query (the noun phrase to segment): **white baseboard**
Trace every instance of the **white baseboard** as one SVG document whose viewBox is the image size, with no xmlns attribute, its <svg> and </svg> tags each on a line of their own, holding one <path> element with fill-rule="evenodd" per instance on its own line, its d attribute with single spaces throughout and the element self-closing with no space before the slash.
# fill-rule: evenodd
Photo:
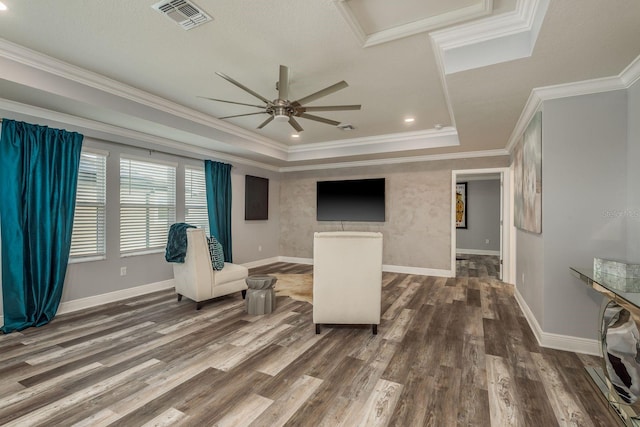
<svg viewBox="0 0 640 427">
<path fill-rule="evenodd" d="M 383 271 L 388 272 L 429 276 L 444 277 L 455 277 L 455 273 L 450 270 L 438 269 L 415 267 L 399 266 L 393 265 L 383 265 L 382 267 Z"/>
<path fill-rule="evenodd" d="M 300 264 L 313 265 L 313 259 L 311 258 L 288 257 L 284 256 L 279 256 L 278 259 L 280 262 L 295 263 Z"/>
<path fill-rule="evenodd" d="M 107 293 L 69 301 L 61 302 L 56 313 L 57 315 L 62 314 L 69 313 L 105 304 L 143 295 L 150 293 L 173 288 L 174 286 L 174 279 L 169 279 L 164 281 L 152 283 L 135 287 Z M 4 316 L 0 314 L 0 326 L 4 326 Z"/>
<path fill-rule="evenodd" d="M 280 261 L 279 257 L 270 257 L 272 258 L 267 258 L 259 260 L 243 263 L 242 265 L 248 268 L 254 268 L 266 265 L 275 263 Z"/>
<path fill-rule="evenodd" d="M 456 248 L 456 255 L 460 254 L 481 255 L 485 255 L 498 256 L 500 255 L 500 251 L 491 250 L 469 249 L 462 249 Z"/>
<path fill-rule="evenodd" d="M 598 356 L 602 356 L 600 344 L 597 340 L 576 337 L 544 332 L 524 299 L 516 287 L 514 295 L 540 346 L 548 348 L 579 353 Z"/>
<path fill-rule="evenodd" d="M 382 265 L 382 271 L 389 272 L 431 276 L 444 277 L 454 277 L 454 273 L 450 270 L 436 269 L 416 267 L 412 267 L 391 265 Z M 277 258 L 282 262 L 295 263 L 300 264 L 313 265 L 313 259 L 311 258 L 285 257 L 281 256 Z"/>
<path fill-rule="evenodd" d="M 169 289 L 174 287 L 174 279 L 169 279 L 164 281 L 152 283 L 107 293 L 60 303 L 57 314 L 61 314 L 68 313 L 105 304 L 122 300 L 158 291 Z"/>
</svg>

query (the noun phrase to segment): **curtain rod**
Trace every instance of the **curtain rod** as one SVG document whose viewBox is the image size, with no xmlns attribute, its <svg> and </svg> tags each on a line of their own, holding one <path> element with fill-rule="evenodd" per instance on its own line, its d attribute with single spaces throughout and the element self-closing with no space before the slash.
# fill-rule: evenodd
<svg viewBox="0 0 640 427">
<path fill-rule="evenodd" d="M 112 141 L 104 141 L 104 143 L 117 145 L 137 149 L 144 150 L 149 152 L 149 154 L 156 153 L 168 155 L 182 158 L 192 160 L 204 161 L 205 159 L 178 154 L 168 152 L 154 149 L 150 149 L 141 147 L 136 147 L 136 146 L 124 143 Z M 228 163 L 226 164 L 231 164 L 232 168 L 235 168 L 234 164 Z M 0 123 L 2 123 L 4 119 L 0 118 Z M 104 140 L 100 140 L 101 142 Z M 89 137 L 92 138 L 94 137 Z M 224 163 L 226 162 L 221 162 Z"/>
</svg>

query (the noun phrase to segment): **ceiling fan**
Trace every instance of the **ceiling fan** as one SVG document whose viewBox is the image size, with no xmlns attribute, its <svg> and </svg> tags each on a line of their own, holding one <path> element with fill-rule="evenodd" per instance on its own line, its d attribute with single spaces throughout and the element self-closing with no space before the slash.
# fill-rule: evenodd
<svg viewBox="0 0 640 427">
<path fill-rule="evenodd" d="M 279 79 L 276 85 L 278 92 L 278 98 L 271 101 L 223 73 L 215 72 L 219 76 L 264 102 L 264 105 L 258 105 L 205 97 L 200 97 L 209 100 L 253 107 L 262 109 L 264 111 L 220 117 L 222 119 L 261 114 L 269 114 L 268 118 L 256 128 L 261 129 L 273 120 L 287 122 L 298 132 L 304 131 L 294 117 L 299 117 L 336 126 L 340 124 L 340 122 L 310 114 L 306 112 L 323 111 L 359 110 L 361 105 L 308 106 L 306 104 L 345 88 L 349 86 L 344 80 L 295 101 L 289 101 L 289 68 L 280 64 Z"/>
</svg>

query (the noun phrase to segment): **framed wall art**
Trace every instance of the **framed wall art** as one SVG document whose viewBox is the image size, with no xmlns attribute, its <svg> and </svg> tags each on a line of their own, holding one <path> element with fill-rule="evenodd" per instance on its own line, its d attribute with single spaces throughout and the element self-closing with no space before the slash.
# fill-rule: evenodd
<svg viewBox="0 0 640 427">
<path fill-rule="evenodd" d="M 514 148 L 514 223 L 516 227 L 522 230 L 538 234 L 542 233 L 542 211 L 541 207 L 542 199 L 542 113 L 537 112 L 531 120 L 522 136 Z"/>
<path fill-rule="evenodd" d="M 467 229 L 467 182 L 462 182 L 460 183 L 456 183 L 456 228 Z"/>
</svg>

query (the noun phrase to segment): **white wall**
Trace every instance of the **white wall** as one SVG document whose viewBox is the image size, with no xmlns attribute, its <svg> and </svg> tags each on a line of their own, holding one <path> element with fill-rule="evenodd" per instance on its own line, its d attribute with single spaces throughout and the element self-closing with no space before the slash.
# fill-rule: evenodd
<svg viewBox="0 0 640 427">
<path fill-rule="evenodd" d="M 456 251 L 463 253 L 492 252 L 497 254 L 500 250 L 500 179 L 490 180 L 471 180 L 467 182 L 467 229 L 456 229 Z M 458 177 L 458 181 L 465 181 L 464 175 Z M 489 243 L 485 243 L 488 238 Z"/>
</svg>

